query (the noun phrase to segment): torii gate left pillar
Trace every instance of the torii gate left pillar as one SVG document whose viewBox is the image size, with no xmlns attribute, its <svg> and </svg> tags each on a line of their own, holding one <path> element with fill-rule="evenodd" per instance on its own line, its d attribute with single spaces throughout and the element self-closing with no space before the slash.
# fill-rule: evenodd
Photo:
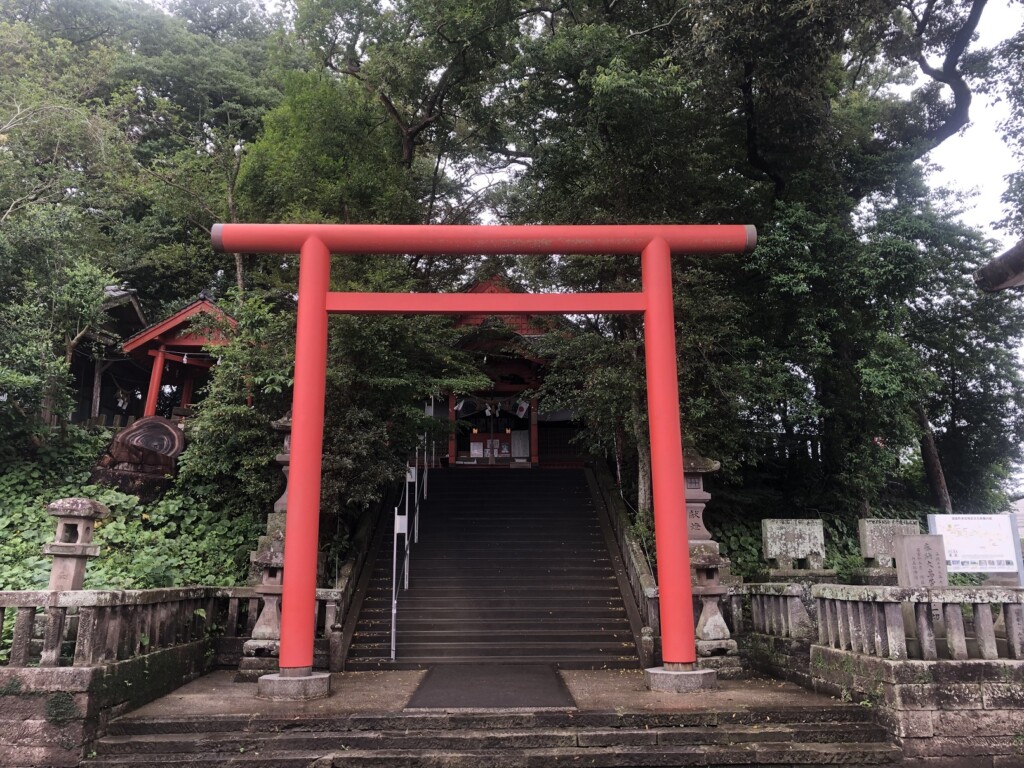
<svg viewBox="0 0 1024 768">
<path fill-rule="evenodd" d="M 671 261 L 672 253 L 713 254 L 748 252 L 755 246 L 755 228 L 741 225 L 529 226 L 300 225 L 216 224 L 211 236 L 218 251 L 260 253 L 300 253 L 300 264 L 290 481 L 286 526 L 279 673 L 260 678 L 259 694 L 269 698 L 309 699 L 330 695 L 330 674 L 312 672 L 316 617 L 316 575 L 320 502 L 328 314 L 532 314 L 638 313 L 644 316 L 655 526 L 664 667 L 646 671 L 649 686 L 658 690 L 686 691 L 715 685 L 715 672 L 695 669 L 696 657 L 679 410 Z M 643 291 L 638 293 L 549 294 L 397 294 L 329 292 L 331 253 L 393 254 L 410 252 L 432 254 L 641 254 Z"/>
</svg>

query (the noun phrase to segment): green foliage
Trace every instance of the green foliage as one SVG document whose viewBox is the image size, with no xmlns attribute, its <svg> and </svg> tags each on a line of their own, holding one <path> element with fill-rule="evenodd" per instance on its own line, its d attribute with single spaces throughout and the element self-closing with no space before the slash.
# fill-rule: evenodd
<svg viewBox="0 0 1024 768">
<path fill-rule="evenodd" d="M 0 477 L 0 590 L 45 588 L 50 568 L 50 558 L 43 555 L 42 547 L 45 542 L 54 540 L 55 520 L 46 514 L 46 505 L 58 499 L 78 495 L 88 481 L 89 472 L 106 442 L 105 436 L 92 435 L 71 426 L 64 438 L 45 443 L 41 447 L 6 461 L 6 470 Z"/>
<path fill-rule="evenodd" d="M 282 450 L 282 437 L 272 429 L 270 422 L 285 415 L 290 406 L 290 391 L 294 352 L 294 306 L 288 299 L 258 294 L 250 294 L 231 307 L 233 324 L 226 319 L 214 321 L 217 331 L 228 343 L 224 346 L 211 347 L 209 351 L 219 358 L 195 418 L 188 425 L 188 447 L 179 460 L 178 488 L 215 510 L 225 519 L 243 527 L 264 516 L 283 489 L 283 474 L 272 458 Z"/>
<path fill-rule="evenodd" d="M 248 569 L 248 554 L 254 548 L 259 529 L 254 520 L 233 520 L 194 499 L 169 495 L 148 505 L 141 505 L 137 497 L 90 486 L 85 493 L 111 508 L 111 517 L 97 526 L 95 540 L 101 545 L 101 556 L 89 564 L 85 588 L 111 588 L 138 589 L 190 585 L 233 585 L 245 582 Z"/>
<path fill-rule="evenodd" d="M 239 179 L 247 216 L 262 221 L 316 221 L 413 223 L 419 214 L 398 161 L 399 146 L 379 125 L 386 117 L 380 103 L 353 81 L 340 81 L 312 73 L 295 73 L 287 79 L 285 102 L 266 117 L 263 136 L 249 151 Z"/>
<path fill-rule="evenodd" d="M 925 188 L 916 162 L 965 123 L 971 88 L 1002 89 L 1017 118 L 1022 109 L 1019 31 L 993 57 L 971 41 L 983 3 L 872 2 L 712 0 L 689 5 L 580 2 L 552 6 L 493 0 L 298 0 L 287 17 L 248 0 L 165 0 L 161 9 L 129 0 L 9 0 L 0 9 L 0 444 L 11 511 L 0 524 L 14 531 L 2 577 L 38 583 L 36 541 L 19 543 L 56 483 L 29 477 L 68 406 L 68 360 L 97 352 L 90 334 L 102 320 L 102 287 L 128 280 L 152 314 L 179 307 L 203 288 L 224 296 L 238 324 L 221 328 L 227 340 L 191 430 L 176 489 L 146 510 L 126 498 L 106 496 L 120 514 L 99 532 L 118 548 L 144 540 L 147 555 L 95 563 L 97 577 L 134 585 L 228 576 L 244 541 L 281 490 L 280 437 L 269 425 L 290 407 L 296 258 L 212 253 L 207 236 L 215 220 L 468 223 L 487 219 L 521 223 L 752 222 L 760 227 L 759 249 L 745 257 L 675 259 L 682 425 L 689 442 L 724 465 L 709 515 L 743 573 L 758 571 L 755 536 L 761 516 L 821 515 L 837 540 L 850 541 L 850 522 L 867 506 L 927 504 L 929 495 L 918 457 L 920 438 L 933 431 L 957 510 L 995 510 L 1024 436 L 1021 366 L 1014 353 L 1024 334 L 1024 312 L 1016 296 L 977 296 L 968 276 L 993 254 L 990 245 L 955 223 L 953 204 Z M 431 425 L 416 408 L 418 399 L 485 385 L 448 322 L 434 318 L 342 318 L 331 321 L 323 505 L 341 542 L 353 518 L 397 474 L 416 435 Z M 587 445 L 618 460 L 645 516 L 650 508 L 642 322 L 617 316 L 555 324 L 540 350 L 551 361 L 542 394 L 547 407 L 570 406 L 585 419 Z M 632 291 L 639 286 L 636 260 L 604 257 L 482 259 L 411 254 L 335 259 L 333 287 L 357 290 L 457 290 L 476 269 L 503 269 L 538 291 Z M 1021 179 L 1014 173 L 1008 194 L 1008 226 L 1020 231 Z M 1011 146 L 1021 150 L 1020 119 L 1006 126 Z M 203 550 L 199 530 L 224 543 L 221 551 Z"/>
<path fill-rule="evenodd" d="M 90 471 L 109 439 L 108 433 L 92 434 L 70 426 L 64 438 L 53 440 L 30 455 L 11 461 L 0 482 L 0 590 L 44 589 L 48 581 L 51 558 L 42 554 L 43 544 L 54 539 L 55 520 L 46 513 L 46 506 L 57 499 L 78 496 L 94 499 L 108 506 L 112 516 L 96 525 L 94 541 L 100 544 L 102 554 L 88 564 L 85 587 L 97 589 L 134 589 L 199 584 L 230 585 L 245 579 L 248 552 L 253 548 L 257 531 L 254 525 L 228 519 L 196 499 L 171 494 L 146 506 L 140 503 L 138 497 L 87 484 Z"/>
</svg>

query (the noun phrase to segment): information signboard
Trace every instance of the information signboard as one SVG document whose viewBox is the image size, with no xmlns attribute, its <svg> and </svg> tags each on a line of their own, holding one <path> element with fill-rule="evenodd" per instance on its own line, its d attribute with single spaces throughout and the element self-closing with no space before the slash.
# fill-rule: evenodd
<svg viewBox="0 0 1024 768">
<path fill-rule="evenodd" d="M 943 514 L 928 516 L 929 533 L 943 536 L 948 571 L 952 573 L 1014 573 L 1023 574 L 1021 546 L 1017 525 L 1016 515 L 995 514 L 989 515 Z"/>
</svg>

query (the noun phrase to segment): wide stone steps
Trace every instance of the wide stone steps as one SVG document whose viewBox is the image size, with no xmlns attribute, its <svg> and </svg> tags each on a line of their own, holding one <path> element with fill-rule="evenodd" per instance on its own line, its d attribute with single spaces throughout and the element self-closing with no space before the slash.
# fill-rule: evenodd
<svg viewBox="0 0 1024 768">
<path fill-rule="evenodd" d="M 808 722 L 773 722 L 771 713 L 739 713 L 741 722 L 729 722 L 724 712 L 716 725 L 714 713 L 695 713 L 690 716 L 561 712 L 520 714 L 418 714 L 276 721 L 264 718 L 195 720 L 112 722 L 112 734 L 98 741 L 84 766 L 207 766 L 212 765 L 345 767 L 364 766 L 423 768 L 539 768 L 543 766 L 758 766 L 889 765 L 899 763 L 901 751 L 885 743 L 882 730 L 856 713 L 843 709 L 823 717 L 821 712 L 807 714 Z"/>
<path fill-rule="evenodd" d="M 411 669 L 458 662 L 547 663 L 566 669 L 638 667 L 639 663 L 628 616 L 597 511 L 581 470 L 519 473 L 502 470 L 431 472 L 428 500 L 420 512 L 419 541 L 412 546 L 409 590 L 399 590 L 396 661 L 390 659 L 392 592 L 392 538 L 387 534 L 377 556 L 349 644 L 346 670 Z"/>
<path fill-rule="evenodd" d="M 633 638 L 628 626 L 619 631 L 592 631 L 577 629 L 563 629 L 557 630 L 532 628 L 516 630 L 502 629 L 501 633 L 503 637 L 511 641 L 529 643 L 604 642 L 611 638 L 623 643 L 633 643 Z M 402 631 L 403 642 L 413 645 L 423 643 L 447 643 L 452 644 L 489 642 L 492 638 L 494 630 L 468 630 L 462 631 L 429 630 L 425 631 Z M 383 628 L 378 631 L 371 631 L 360 633 L 362 641 L 369 647 L 376 645 L 387 646 L 390 642 L 390 633 Z"/>
</svg>

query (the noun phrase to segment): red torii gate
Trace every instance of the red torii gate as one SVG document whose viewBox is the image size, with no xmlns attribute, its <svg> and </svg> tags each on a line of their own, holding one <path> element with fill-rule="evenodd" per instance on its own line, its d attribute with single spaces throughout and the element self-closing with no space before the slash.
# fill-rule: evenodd
<svg viewBox="0 0 1024 768">
<path fill-rule="evenodd" d="M 715 255 L 751 251 L 756 243 L 756 229 L 748 225 L 506 226 L 240 224 L 214 224 L 212 244 L 219 252 L 300 253 L 295 371 L 293 397 L 290 482 L 286 522 L 280 656 L 280 678 L 303 678 L 312 676 L 328 314 L 539 314 L 640 313 L 644 314 L 656 552 L 658 561 L 663 657 L 667 670 L 691 670 L 696 660 L 679 404 L 671 264 L 672 253 Z M 592 254 L 641 255 L 642 291 L 638 293 L 534 294 L 429 294 L 330 292 L 330 254 Z"/>
</svg>

